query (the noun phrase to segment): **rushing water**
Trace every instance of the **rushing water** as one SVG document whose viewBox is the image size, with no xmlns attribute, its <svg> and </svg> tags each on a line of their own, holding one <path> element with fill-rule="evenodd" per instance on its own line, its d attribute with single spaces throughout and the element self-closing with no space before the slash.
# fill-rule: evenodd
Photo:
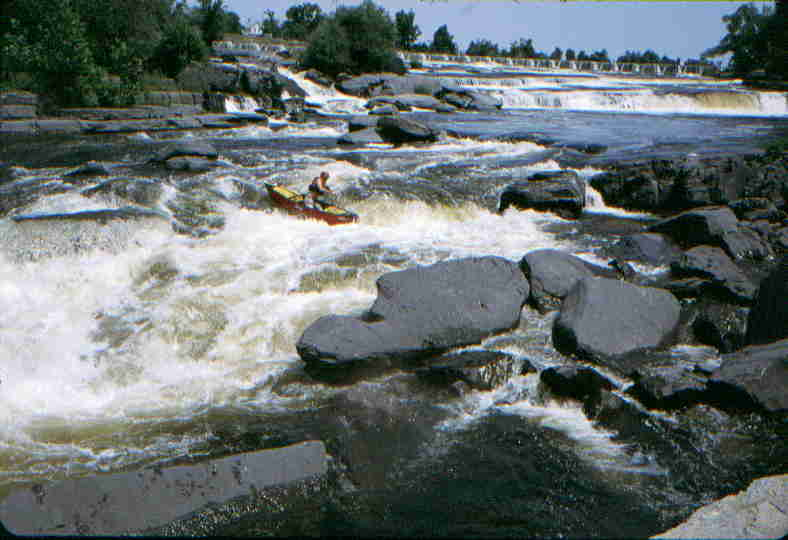
<svg viewBox="0 0 788 540">
<path fill-rule="evenodd" d="M 775 467 L 743 429 L 734 440 L 696 441 L 680 419 L 660 416 L 650 436 L 616 433 L 591 424 L 577 403 L 555 401 L 541 391 L 536 374 L 515 377 L 499 389 L 456 396 L 421 383 L 412 373 L 396 372 L 350 385 L 324 385 L 307 376 L 293 346 L 304 329 L 320 315 L 361 313 L 375 299 L 375 279 L 389 271 L 471 255 L 497 255 L 517 261 L 530 250 L 552 247 L 605 263 L 596 250 L 612 238 L 594 233 L 593 220 L 615 220 L 614 230 L 636 230 L 649 216 L 608 209 L 592 189 L 587 214 L 577 223 L 534 211 L 494 211 L 501 188 L 536 171 L 560 168 L 563 151 L 549 148 L 582 143 L 605 144 L 607 152 L 575 168 L 585 178 L 598 172 L 594 160 L 750 150 L 787 128 L 785 94 L 747 92 L 736 85 L 693 79 L 660 80 L 516 73 L 484 80 L 473 73 L 456 73 L 456 68 L 441 75 L 503 99 L 504 109 L 497 113 L 412 114 L 457 135 L 427 146 L 394 148 L 384 145 L 348 149 L 334 144 L 345 131 L 342 113 L 363 111 L 363 101 L 321 88 L 292 75 L 331 116 L 321 121 L 204 132 L 8 142 L 0 159 L 27 168 L 19 180 L 64 187 L 13 213 L 48 213 L 123 207 L 130 203 L 117 195 L 82 196 L 80 186 L 64 183 L 64 174 L 90 158 L 109 164 L 116 178 L 152 179 L 163 188 L 150 205 L 183 224 L 198 215 L 200 234 L 181 234 L 165 220 L 16 222 L 0 218 L 0 485 L 0 494 L 29 482 L 123 470 L 184 457 L 196 458 L 314 438 L 324 439 L 349 481 L 323 532 L 362 534 L 493 535 L 639 535 L 655 533 L 697 506 Z M 272 180 L 302 191 L 321 170 L 328 170 L 341 203 L 361 215 L 360 223 L 336 227 L 292 217 L 271 209 L 264 197 L 250 202 L 247 189 Z M 551 318 L 525 307 L 519 328 L 474 347 L 508 352 L 541 368 L 571 362 L 551 349 Z M 173 174 L 139 166 L 174 138 L 207 139 L 220 150 L 220 167 L 200 175 Z M 237 100 L 238 111 L 254 106 Z"/>
</svg>

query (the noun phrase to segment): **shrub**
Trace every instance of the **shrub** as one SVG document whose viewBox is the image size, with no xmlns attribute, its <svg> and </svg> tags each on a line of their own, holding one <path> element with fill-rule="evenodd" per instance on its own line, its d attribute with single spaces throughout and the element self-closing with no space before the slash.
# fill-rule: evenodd
<svg viewBox="0 0 788 540">
<path fill-rule="evenodd" d="M 370 0 L 366 0 L 358 7 L 339 7 L 333 15 L 324 19 L 313 34 L 302 59 L 302 65 L 306 68 L 313 68 L 332 76 L 345 72 L 354 74 L 387 71 L 402 74 L 406 72 L 405 65 L 396 53 L 395 42 L 397 35 L 396 27 L 384 9 L 376 5 Z"/>
<path fill-rule="evenodd" d="M 208 49 L 197 29 L 184 20 L 178 20 L 166 30 L 164 36 L 157 46 L 149 63 L 154 69 L 158 69 L 171 78 L 176 78 L 185 67 L 191 62 L 204 60 L 208 55 Z"/>
</svg>

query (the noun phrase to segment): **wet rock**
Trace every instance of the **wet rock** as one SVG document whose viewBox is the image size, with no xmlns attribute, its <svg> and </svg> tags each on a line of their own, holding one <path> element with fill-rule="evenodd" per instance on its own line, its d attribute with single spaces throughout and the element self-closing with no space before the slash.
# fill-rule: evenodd
<svg viewBox="0 0 788 540">
<path fill-rule="evenodd" d="M 774 413 L 788 411 L 788 338 L 765 345 L 753 345 L 731 354 L 723 355 L 721 366 L 713 372 L 710 381 L 710 389 L 715 393 L 714 402 L 720 406 L 746 409 L 761 408 Z"/>
<path fill-rule="evenodd" d="M 165 148 L 155 155 L 154 161 L 163 162 L 178 157 L 188 157 L 193 156 L 213 160 L 218 159 L 218 153 L 212 145 L 206 142 L 198 141 L 185 141 L 176 143 Z"/>
<path fill-rule="evenodd" d="M 167 159 L 164 163 L 166 168 L 170 170 L 189 172 L 206 172 L 217 166 L 217 162 L 216 160 L 190 156 L 184 156 Z"/>
<path fill-rule="evenodd" d="M 332 81 L 317 70 L 311 69 L 304 73 L 304 77 L 308 80 L 325 87 L 329 87 L 332 85 Z"/>
<path fill-rule="evenodd" d="M 685 408 L 696 404 L 702 400 L 707 389 L 706 385 L 707 379 L 684 367 L 678 366 L 669 366 L 665 367 L 648 367 L 638 369 L 638 380 L 627 392 L 648 408 L 654 409 L 669 410 Z"/>
<path fill-rule="evenodd" d="M 560 366 L 545 369 L 540 374 L 540 382 L 549 389 L 552 394 L 577 400 L 584 403 L 590 400 L 598 400 L 603 390 L 611 390 L 616 387 L 610 380 L 592 368 L 581 366 Z"/>
<path fill-rule="evenodd" d="M 492 111 L 500 109 L 502 105 L 502 101 L 489 95 L 474 91 L 458 88 L 444 88 L 437 93 L 435 97 L 442 100 L 455 107 L 462 109 L 476 111 Z"/>
<path fill-rule="evenodd" d="M 434 142 L 437 138 L 438 133 L 431 128 L 413 120 L 401 117 L 381 117 L 377 123 L 377 130 L 381 137 L 386 141 L 394 144 L 398 144 L 420 142 Z"/>
<path fill-rule="evenodd" d="M 785 255 L 775 269 L 761 282 L 757 291 L 753 305 L 750 311 L 747 323 L 746 342 L 751 345 L 768 343 L 783 339 L 788 338 L 788 255 Z"/>
<path fill-rule="evenodd" d="M 47 213 L 25 214 L 12 216 L 11 220 L 18 223 L 29 221 L 93 221 L 101 223 L 113 220 L 121 220 L 155 218 L 169 220 L 168 216 L 162 212 L 150 209 L 131 206 L 120 208 L 81 211 L 66 213 Z"/>
<path fill-rule="evenodd" d="M 743 220 L 756 221 L 761 219 L 773 222 L 781 221 L 784 217 L 784 213 L 778 210 L 774 203 L 769 199 L 762 197 L 751 197 L 731 201 L 728 205 L 734 212 L 739 220 Z"/>
<path fill-rule="evenodd" d="M 148 468 L 137 471 L 81 478 L 71 478 L 54 483 L 36 484 L 31 487 L 14 491 L 0 503 L 0 520 L 13 535 L 48 535 L 104 535 L 119 536 L 163 526 L 209 505 L 223 504 L 239 497 L 252 496 L 266 488 L 284 485 L 327 474 L 329 457 L 322 441 L 307 441 L 286 447 L 247 453 L 211 460 L 200 464 Z"/>
<path fill-rule="evenodd" d="M 531 289 L 530 300 L 540 311 L 544 312 L 560 308 L 560 304 L 579 279 L 595 276 L 614 278 L 617 274 L 613 270 L 595 265 L 570 254 L 558 250 L 548 249 L 530 251 L 520 261 L 520 267 L 530 284 Z"/>
<path fill-rule="evenodd" d="M 778 250 L 782 252 L 788 252 L 788 227 L 783 227 L 776 230 L 769 235 L 769 240 L 774 247 Z"/>
<path fill-rule="evenodd" d="M 667 531 L 651 538 L 784 538 L 788 532 L 788 513 L 783 506 L 788 497 L 788 475 L 777 475 L 754 480 L 745 491 L 730 495 L 712 503 L 706 505 L 695 511 L 686 521 Z"/>
<path fill-rule="evenodd" d="M 559 352 L 605 364 L 606 359 L 637 350 L 660 347 L 666 343 L 676 329 L 679 321 L 680 306 L 673 294 L 661 289 L 638 286 L 621 281 L 602 278 L 585 278 L 579 280 L 563 301 L 560 314 L 553 325 L 553 344 Z"/>
<path fill-rule="evenodd" d="M 719 302 L 709 299 L 703 299 L 692 308 L 697 312 L 692 321 L 691 325 L 693 334 L 699 343 L 715 347 L 722 353 L 729 353 L 739 349 L 745 344 L 745 335 L 749 310 L 743 307 Z"/>
<path fill-rule="evenodd" d="M 501 194 L 498 209 L 500 213 L 512 206 L 523 209 L 533 209 L 541 211 L 551 211 L 568 218 L 578 218 L 582 213 L 586 201 L 585 182 L 573 171 L 550 171 L 533 174 L 524 181 L 509 185 Z"/>
<path fill-rule="evenodd" d="M 378 298 L 364 317 L 329 315 L 320 318 L 306 328 L 295 347 L 303 360 L 311 364 L 338 365 L 361 361 L 374 362 L 383 366 L 391 363 L 445 351 L 451 348 L 476 344 L 486 337 L 512 328 L 518 324 L 522 307 L 529 293 L 528 283 L 515 263 L 499 257 L 482 257 L 454 260 L 385 274 L 377 280 Z"/>
<path fill-rule="evenodd" d="M 350 132 L 344 135 L 337 140 L 338 144 L 351 145 L 363 145 L 373 143 L 381 143 L 385 142 L 378 133 L 375 128 L 367 128 Z"/>
<path fill-rule="evenodd" d="M 64 175 L 66 177 L 104 176 L 109 176 L 111 172 L 108 166 L 99 162 L 91 161 Z"/>
<path fill-rule="evenodd" d="M 369 100 L 365 106 L 368 109 L 375 110 L 385 105 L 389 110 L 392 106 L 394 111 L 410 111 L 411 107 L 400 100 L 399 100 L 397 96 L 378 96 Z"/>
<path fill-rule="evenodd" d="M 714 246 L 720 246 L 724 234 L 738 231 L 738 220 L 730 208 L 721 206 L 711 206 L 687 211 L 649 226 L 649 232 L 663 233 L 670 237 L 681 246 L 685 248 L 704 244 Z"/>
<path fill-rule="evenodd" d="M 369 128 L 373 128 L 377 126 L 378 118 L 367 115 L 356 115 L 348 119 L 348 128 L 349 132 L 359 131 L 365 129 Z"/>
<path fill-rule="evenodd" d="M 617 432 L 620 438 L 641 440 L 644 432 L 644 424 L 646 420 L 646 414 L 642 412 L 633 404 L 610 391 L 602 390 L 597 399 L 588 400 L 584 403 L 583 410 L 586 416 L 598 426 Z"/>
<path fill-rule="evenodd" d="M 772 253 L 768 245 L 762 241 L 757 233 L 745 227 L 740 226 L 736 231 L 726 232 L 722 237 L 720 243 L 722 248 L 735 260 L 749 260 L 760 261 L 771 257 Z"/>
<path fill-rule="evenodd" d="M 637 233 L 623 236 L 612 246 L 604 251 L 607 255 L 617 259 L 637 262 L 657 266 L 666 265 L 677 259 L 682 252 L 669 237 L 658 233 Z"/>
<path fill-rule="evenodd" d="M 698 246 L 687 251 L 676 261 L 670 264 L 673 277 L 698 277 L 709 280 L 709 286 L 703 288 L 703 292 L 715 293 L 725 299 L 746 305 L 752 302 L 756 291 L 755 286 L 721 249 L 708 246 Z"/>
<path fill-rule="evenodd" d="M 5 216 L 10 212 L 24 207 L 34 202 L 43 196 L 66 192 L 74 189 L 73 186 L 52 180 L 48 178 L 34 178 L 32 179 L 11 181 L 4 184 L 0 187 L 0 216 Z"/>
<path fill-rule="evenodd" d="M 485 391 L 491 390 L 506 383 L 515 374 L 515 356 L 506 353 L 494 351 L 467 351 L 443 356 L 431 362 L 429 366 L 415 370 L 420 377 L 433 383 L 451 385 L 458 381 L 462 381 L 473 389 Z M 530 363 L 526 361 L 520 373 L 534 372 L 535 368 Z"/>
<path fill-rule="evenodd" d="M 81 191 L 82 196 L 91 197 L 101 194 L 107 195 L 109 194 L 126 199 L 137 204 L 145 206 L 152 206 L 156 204 L 160 198 L 163 191 L 161 184 L 155 180 L 128 178 L 115 178 Z"/>
<path fill-rule="evenodd" d="M 387 104 L 382 104 L 384 105 L 379 105 L 372 109 L 369 113 L 370 115 L 374 115 L 378 116 L 383 115 L 394 115 L 398 113 L 398 109 L 395 105 Z"/>
<path fill-rule="evenodd" d="M 633 210 L 643 210 L 652 211 L 660 208 L 667 196 L 661 193 L 659 183 L 650 172 L 631 175 L 612 172 L 606 172 L 594 176 L 589 180 L 589 184 L 602 195 L 604 202 L 609 205 L 622 207 Z"/>
</svg>

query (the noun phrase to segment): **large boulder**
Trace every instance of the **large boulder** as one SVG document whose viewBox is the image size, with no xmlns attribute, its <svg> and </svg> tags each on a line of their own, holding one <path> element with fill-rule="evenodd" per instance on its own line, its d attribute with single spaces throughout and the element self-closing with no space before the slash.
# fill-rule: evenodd
<svg viewBox="0 0 788 540">
<path fill-rule="evenodd" d="M 586 195 L 586 185 L 576 172 L 570 170 L 548 171 L 533 174 L 524 181 L 509 185 L 500 196 L 498 211 L 502 212 L 511 206 L 523 209 L 533 209 L 543 211 L 552 211 L 564 217 L 573 218 L 579 217 L 585 205 Z"/>
<path fill-rule="evenodd" d="M 748 304 L 752 302 L 756 291 L 755 285 L 751 281 L 721 249 L 708 246 L 699 246 L 688 250 L 677 260 L 671 263 L 671 272 L 676 277 L 700 277 L 709 281 L 707 289 L 709 293 L 737 303 Z"/>
<path fill-rule="evenodd" d="M 334 365 L 366 360 L 384 364 L 444 351 L 456 347 L 474 344 L 491 335 L 511 329 L 518 324 L 522 307 L 529 293 L 528 283 L 516 263 L 499 257 L 490 256 L 440 262 L 430 266 L 421 266 L 382 275 L 377 281 L 378 296 L 368 313 L 361 317 L 330 315 L 319 318 L 304 331 L 296 346 L 299 356 L 309 364 Z"/>
<path fill-rule="evenodd" d="M 381 137 L 375 128 L 366 128 L 361 130 L 355 130 L 347 133 L 340 137 L 337 141 L 338 144 L 349 145 L 364 145 L 372 143 L 381 143 L 385 142 Z"/>
<path fill-rule="evenodd" d="M 568 365 L 547 368 L 540 373 L 540 383 L 550 390 L 553 395 L 569 398 L 585 403 L 599 399 L 602 391 L 615 389 L 615 385 L 607 378 L 591 367 Z"/>
<path fill-rule="evenodd" d="M 531 291 L 530 300 L 540 311 L 544 312 L 559 308 L 560 304 L 569 292 L 580 279 L 596 276 L 607 277 L 617 277 L 614 270 L 595 265 L 573 255 L 555 249 L 542 249 L 529 252 L 520 261 L 520 267 L 530 284 Z"/>
<path fill-rule="evenodd" d="M 762 344 L 788 338 L 788 254 L 782 258 L 777 267 L 760 284 L 756 294 L 754 303 L 748 317 L 746 339 L 747 344 Z"/>
<path fill-rule="evenodd" d="M 667 410 L 683 408 L 694 405 L 703 400 L 706 390 L 706 378 L 683 366 L 658 366 L 638 369 L 638 378 L 634 385 L 628 389 L 627 393 L 637 398 L 644 406 L 654 409 Z"/>
<path fill-rule="evenodd" d="M 422 142 L 433 142 L 437 140 L 438 132 L 431 128 L 413 120 L 407 118 L 397 117 L 381 117 L 377 123 L 377 130 L 381 137 L 386 141 L 395 144 Z"/>
<path fill-rule="evenodd" d="M 710 206 L 708 207 L 698 208 L 684 212 L 651 225 L 648 231 L 666 234 L 684 248 L 691 247 L 703 244 L 716 246 L 720 246 L 723 236 L 727 233 L 738 231 L 738 220 L 731 208 L 720 206 Z"/>
<path fill-rule="evenodd" d="M 559 316 L 553 325 L 553 344 L 559 352 L 604 364 L 610 359 L 637 350 L 659 347 L 667 342 L 677 328 L 680 312 L 680 304 L 670 292 L 661 289 L 639 286 L 621 281 L 602 278 L 585 278 L 580 280 L 565 298 Z"/>
<path fill-rule="evenodd" d="M 685 521 L 673 528 L 653 537 L 655 539 L 716 538 L 784 538 L 788 532 L 788 515 L 783 506 L 788 497 L 788 474 L 760 478 L 753 481 L 745 491 L 730 495 L 699 508 Z"/>
<path fill-rule="evenodd" d="M 156 154 L 153 161 L 164 162 L 173 158 L 188 156 L 194 156 L 214 160 L 218 158 L 218 152 L 210 143 L 199 141 L 182 141 L 173 144 L 166 147 Z"/>
<path fill-rule="evenodd" d="M 715 347 L 722 353 L 729 353 L 739 349 L 745 344 L 745 335 L 749 310 L 745 307 L 718 302 L 712 299 L 702 299 L 690 306 L 690 311 L 694 312 L 691 318 L 691 326 L 692 332 L 698 342 Z"/>
<path fill-rule="evenodd" d="M 436 97 L 443 100 L 451 105 L 461 109 L 476 111 L 492 111 L 500 109 L 503 105 L 501 100 L 480 92 L 459 88 L 444 88 L 437 93 Z"/>
<path fill-rule="evenodd" d="M 746 410 L 753 404 L 775 413 L 788 411 L 788 338 L 777 342 L 765 345 L 754 345 L 732 354 L 723 355 L 721 366 L 713 372 L 710 381 L 712 389 L 718 393 L 717 400 L 732 406 L 738 404 Z"/>
</svg>

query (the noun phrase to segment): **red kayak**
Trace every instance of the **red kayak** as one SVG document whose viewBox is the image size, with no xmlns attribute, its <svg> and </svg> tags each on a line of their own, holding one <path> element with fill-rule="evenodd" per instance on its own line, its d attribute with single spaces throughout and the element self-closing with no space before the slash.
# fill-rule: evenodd
<svg viewBox="0 0 788 540">
<path fill-rule="evenodd" d="M 324 221 L 331 225 L 335 225 L 351 223 L 359 221 L 358 215 L 345 209 L 331 205 L 320 205 L 319 201 L 320 208 L 308 207 L 304 205 L 304 195 L 294 192 L 283 186 L 265 183 L 266 188 L 274 205 L 285 210 L 290 214 Z"/>
</svg>

